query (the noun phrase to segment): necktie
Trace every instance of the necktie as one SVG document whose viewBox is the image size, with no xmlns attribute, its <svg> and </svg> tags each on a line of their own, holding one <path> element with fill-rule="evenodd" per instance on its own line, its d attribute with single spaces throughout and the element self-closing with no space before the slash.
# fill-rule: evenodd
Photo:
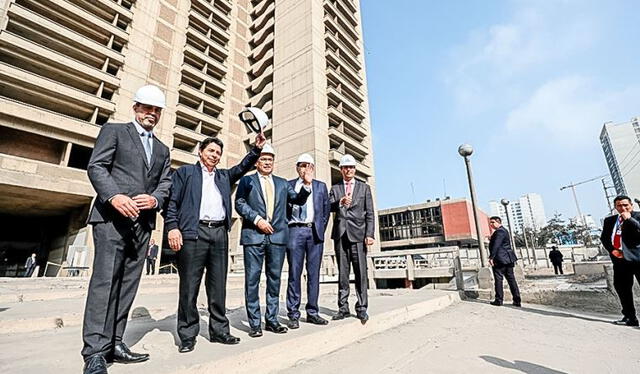
<svg viewBox="0 0 640 374">
<path fill-rule="evenodd" d="M 150 165 L 151 162 L 151 153 L 152 155 L 151 146 L 151 137 L 152 139 L 151 133 L 145 132 L 141 133 L 143 146 L 147 160 Z"/>
<path fill-rule="evenodd" d="M 346 183 L 346 195 L 349 196 L 352 194 L 352 181 L 350 181 Z"/>
<path fill-rule="evenodd" d="M 274 191 L 273 186 L 270 182 L 268 178 L 266 176 L 262 176 L 264 183 L 265 190 L 266 194 L 265 198 L 266 200 L 267 217 L 267 221 L 269 221 L 273 218 L 274 206 Z"/>
<path fill-rule="evenodd" d="M 619 217 L 614 229 L 615 230 L 612 242 L 613 246 L 615 249 L 612 253 L 615 257 L 619 258 L 623 258 L 623 255 L 621 250 L 620 252 L 621 246 L 621 233 L 622 217 Z"/>
</svg>

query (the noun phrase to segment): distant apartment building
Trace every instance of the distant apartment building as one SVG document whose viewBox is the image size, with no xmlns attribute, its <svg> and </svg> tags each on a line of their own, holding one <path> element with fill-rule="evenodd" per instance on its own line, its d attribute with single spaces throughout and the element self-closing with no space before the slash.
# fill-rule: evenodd
<svg viewBox="0 0 640 374">
<path fill-rule="evenodd" d="M 636 117 L 627 122 L 615 124 L 610 122 L 604 124 L 601 131 L 600 140 L 604 154 L 617 195 L 625 194 L 633 198 L 640 198 L 640 118 Z"/>
<path fill-rule="evenodd" d="M 509 218 L 515 232 L 523 232 L 523 228 L 538 230 L 547 225 L 547 221 L 542 196 L 536 193 L 528 193 L 517 199 L 511 200 L 508 206 L 509 212 Z M 503 220 L 503 224 L 507 225 L 507 217 L 504 205 L 498 200 L 493 200 L 489 202 L 489 209 L 491 216 L 499 216 Z"/>
</svg>

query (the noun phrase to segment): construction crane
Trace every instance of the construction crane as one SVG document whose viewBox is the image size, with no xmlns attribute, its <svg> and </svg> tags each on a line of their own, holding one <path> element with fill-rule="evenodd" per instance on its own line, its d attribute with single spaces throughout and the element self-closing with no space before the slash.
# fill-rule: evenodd
<svg viewBox="0 0 640 374">
<path fill-rule="evenodd" d="M 605 174 L 593 178 L 576 183 L 571 182 L 569 185 L 561 187 L 559 191 L 562 191 L 566 189 L 571 188 L 573 195 L 578 215 L 580 218 L 582 222 L 585 227 L 587 226 L 585 218 L 582 214 L 579 205 L 575 188 L 577 186 L 597 180 L 603 178 L 607 176 L 607 174 Z"/>
</svg>

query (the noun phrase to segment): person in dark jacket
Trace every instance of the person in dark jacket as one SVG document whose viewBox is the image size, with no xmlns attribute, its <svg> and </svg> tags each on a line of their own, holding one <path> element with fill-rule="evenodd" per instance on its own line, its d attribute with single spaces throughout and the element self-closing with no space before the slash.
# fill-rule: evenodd
<svg viewBox="0 0 640 374">
<path fill-rule="evenodd" d="M 185 353 L 193 351 L 200 326 L 200 318 L 197 306 L 197 298 L 203 274 L 206 268 L 205 284 L 208 300 L 210 341 L 225 344 L 237 344 L 240 339 L 230 334 L 229 322 L 225 314 L 226 285 L 228 265 L 228 232 L 231 227 L 232 210 L 231 195 L 232 186 L 253 167 L 259 156 L 266 139 L 262 133 L 257 135 L 254 148 L 244 157 L 240 164 L 228 169 L 217 169 L 223 150 L 223 144 L 221 140 L 211 137 L 205 139 L 200 143 L 199 153 L 200 159 L 196 164 L 182 166 L 172 176 L 172 186 L 165 221 L 168 232 L 168 240 L 170 248 L 177 253 L 179 278 L 179 301 L 177 317 L 177 331 L 181 341 L 179 352 Z"/>
<path fill-rule="evenodd" d="M 613 279 L 614 287 L 621 303 L 623 318 L 613 323 L 620 325 L 638 326 L 639 322 L 636 313 L 633 296 L 633 290 L 634 276 L 640 284 L 640 212 L 633 212 L 633 204 L 629 196 L 619 195 L 614 200 L 615 208 L 618 214 L 604 218 L 601 240 L 602 245 L 609 253 L 613 266 Z"/>
<path fill-rule="evenodd" d="M 490 305 L 499 306 L 503 305 L 503 278 L 506 278 L 511 292 L 514 306 L 521 307 L 521 299 L 519 290 L 514 273 L 514 269 L 517 258 L 511 246 L 509 232 L 501 225 L 501 218 L 497 216 L 490 217 L 490 226 L 495 230 L 490 238 L 489 249 L 489 263 L 492 268 L 495 281 L 495 299 Z"/>
<path fill-rule="evenodd" d="M 556 246 L 552 246 L 552 250 L 550 251 L 548 255 L 549 259 L 553 265 L 555 274 L 558 275 L 558 273 L 563 274 L 562 261 L 563 263 L 563 254 L 558 250 Z"/>
</svg>

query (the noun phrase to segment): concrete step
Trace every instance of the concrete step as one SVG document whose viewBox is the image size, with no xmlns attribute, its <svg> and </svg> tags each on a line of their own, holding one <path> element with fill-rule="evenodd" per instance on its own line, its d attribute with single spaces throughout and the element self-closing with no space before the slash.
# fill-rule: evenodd
<svg viewBox="0 0 640 374">
<path fill-rule="evenodd" d="M 147 301 L 140 300 L 128 325 L 124 340 L 134 351 L 151 353 L 151 360 L 142 364 L 130 365 L 112 365 L 109 370 L 110 374 L 150 372 L 157 374 L 222 372 L 226 373 L 271 372 L 287 368 L 299 361 L 318 357 L 369 336 L 408 322 L 458 302 L 461 298 L 457 292 L 434 290 L 370 290 L 369 307 L 370 320 L 364 325 L 354 318 L 331 322 L 326 326 L 317 326 L 301 322 L 300 328 L 281 335 L 266 332 L 262 338 L 252 339 L 247 336 L 246 312 L 243 307 L 229 307 L 228 315 L 232 333 L 242 339 L 240 345 L 230 346 L 209 343 L 206 322 L 207 318 L 206 312 L 202 314 L 201 332 L 197 339 L 196 350 L 187 354 L 177 353 L 178 338 L 175 331 L 175 309 L 162 305 L 166 300 L 152 298 Z M 82 346 L 80 326 L 65 326 L 61 328 L 30 332 L 17 332 L 0 335 L 0 360 L 3 374 L 19 373 L 26 374 L 48 372 L 55 366 L 57 372 L 81 372 L 82 362 L 78 354 Z M 329 319 L 336 311 L 334 307 L 337 296 L 334 285 L 323 287 L 320 303 L 322 316 Z M 286 323 L 285 306 L 281 303 L 280 314 L 281 322 Z M 355 302 L 353 295 L 350 302 Z"/>
</svg>

